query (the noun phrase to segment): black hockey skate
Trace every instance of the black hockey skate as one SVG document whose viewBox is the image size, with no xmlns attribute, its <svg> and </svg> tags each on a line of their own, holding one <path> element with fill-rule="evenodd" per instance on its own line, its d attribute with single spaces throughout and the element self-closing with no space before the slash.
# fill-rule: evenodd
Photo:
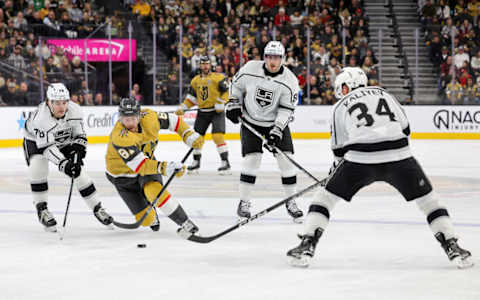
<svg viewBox="0 0 480 300">
<path fill-rule="evenodd" d="M 299 209 L 295 201 L 293 200 L 291 200 L 286 202 L 286 207 L 288 214 L 292 217 L 294 222 L 297 223 L 302 223 L 303 212 Z"/>
<path fill-rule="evenodd" d="M 191 165 L 187 167 L 188 174 L 199 174 L 200 164 L 200 160 L 196 160 L 194 159 Z"/>
<path fill-rule="evenodd" d="M 237 210 L 237 214 L 238 216 L 241 220 L 245 218 L 247 218 L 247 219 L 251 217 L 250 209 L 251 205 L 250 201 L 240 200 Z"/>
<path fill-rule="evenodd" d="M 468 268 L 474 265 L 473 261 L 471 259 L 471 253 L 464 249 L 459 246 L 456 238 L 451 238 L 447 240 L 446 239 L 443 233 L 439 232 L 440 233 L 435 234 L 435 238 L 439 241 L 441 245 L 448 257 L 451 262 L 460 269 Z"/>
<path fill-rule="evenodd" d="M 230 165 L 228 160 L 222 160 L 221 163 L 221 165 L 217 170 L 220 176 L 221 175 L 230 175 L 232 174 Z"/>
<path fill-rule="evenodd" d="M 160 227 L 160 222 L 158 216 L 158 215 L 155 210 L 155 218 L 153 222 L 150 226 L 151 230 L 155 232 L 159 231 Z"/>
<path fill-rule="evenodd" d="M 297 236 L 302 240 L 299 246 L 288 251 L 286 256 L 289 258 L 289 262 L 292 266 L 299 267 L 308 267 L 309 263 L 311 259 L 314 255 L 315 249 L 319 239 L 323 233 L 323 231 L 321 228 L 317 228 L 315 231 L 313 236 L 309 235 L 301 235 Z"/>
<path fill-rule="evenodd" d="M 187 239 L 194 234 L 199 231 L 199 228 L 189 219 L 187 219 L 176 232 L 182 237 L 186 239 Z"/>
<path fill-rule="evenodd" d="M 47 203 L 45 202 L 41 202 L 37 204 L 36 203 L 36 207 L 38 216 L 40 222 L 44 227 L 45 231 L 50 232 L 55 232 L 57 231 L 56 227 L 57 223 L 55 219 L 47 207 Z"/>
<path fill-rule="evenodd" d="M 108 226 L 112 224 L 113 220 L 113 217 L 110 216 L 101 205 L 101 203 L 98 203 L 94 208 L 93 212 L 98 221 L 104 225 Z"/>
</svg>

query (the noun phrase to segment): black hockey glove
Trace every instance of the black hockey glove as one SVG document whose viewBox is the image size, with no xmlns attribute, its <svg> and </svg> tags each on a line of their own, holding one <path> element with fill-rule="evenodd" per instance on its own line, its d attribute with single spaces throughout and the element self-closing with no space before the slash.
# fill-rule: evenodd
<svg viewBox="0 0 480 300">
<path fill-rule="evenodd" d="M 339 165 L 340 165 L 343 160 L 343 158 L 337 157 L 335 157 L 335 159 L 332 165 L 329 170 L 328 175 L 330 175 L 335 172 L 335 171 Z"/>
<path fill-rule="evenodd" d="M 77 162 L 78 163 L 74 163 L 73 160 L 69 159 L 63 159 L 59 164 L 59 171 L 63 172 L 64 173 L 68 176 L 72 178 L 76 178 L 80 175 L 81 169 L 81 164 Z"/>
<path fill-rule="evenodd" d="M 278 126 L 274 126 L 270 131 L 267 137 L 267 144 L 270 149 L 269 150 L 273 152 L 274 148 L 279 146 L 283 136 L 283 132 L 282 131 Z"/>
<path fill-rule="evenodd" d="M 240 101 L 237 99 L 230 99 L 230 100 L 227 104 L 225 109 L 226 113 L 226 117 L 234 124 L 238 124 L 242 115 L 241 106 Z"/>
<path fill-rule="evenodd" d="M 83 166 L 84 165 L 83 160 L 86 156 L 86 151 L 87 139 L 83 137 L 79 137 L 75 139 L 71 145 L 71 153 L 69 157 L 69 158 L 73 160 L 74 155 L 77 154 L 77 159 L 79 164 Z"/>
</svg>

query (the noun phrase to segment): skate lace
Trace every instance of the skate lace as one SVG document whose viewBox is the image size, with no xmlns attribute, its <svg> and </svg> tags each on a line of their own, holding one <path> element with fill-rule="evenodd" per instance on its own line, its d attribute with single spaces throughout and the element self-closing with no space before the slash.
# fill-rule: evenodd
<svg viewBox="0 0 480 300">
<path fill-rule="evenodd" d="M 41 219 L 46 222 L 47 222 L 52 219 L 54 218 L 50 211 L 49 211 L 46 209 L 45 209 L 41 211 Z"/>
<path fill-rule="evenodd" d="M 293 201 L 288 201 L 286 204 L 288 210 L 294 212 L 299 211 L 299 209 L 295 201 L 291 200 Z"/>
<path fill-rule="evenodd" d="M 182 225 L 182 227 L 185 231 L 190 232 L 192 232 L 196 227 L 196 225 L 190 220 L 186 220 Z"/>
<path fill-rule="evenodd" d="M 99 209 L 94 213 L 98 216 L 97 217 L 103 220 L 105 220 L 109 218 L 110 216 L 108 215 L 104 209 L 105 208 L 101 208 Z"/>
<path fill-rule="evenodd" d="M 248 212 L 251 206 L 251 203 L 248 201 L 241 200 L 240 203 L 240 210 L 242 211 L 246 211 Z"/>
</svg>

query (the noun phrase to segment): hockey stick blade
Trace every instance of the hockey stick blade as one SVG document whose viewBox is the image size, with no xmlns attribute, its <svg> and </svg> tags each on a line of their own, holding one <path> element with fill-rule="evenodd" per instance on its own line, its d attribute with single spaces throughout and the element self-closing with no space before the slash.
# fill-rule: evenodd
<svg viewBox="0 0 480 300">
<path fill-rule="evenodd" d="M 166 189 L 175 176 L 178 171 L 176 169 L 175 171 L 168 179 L 166 183 L 165 183 L 152 204 L 151 204 L 147 210 L 144 214 L 137 222 L 128 224 L 126 223 L 116 222 L 118 221 L 113 220 L 113 224 L 118 227 L 124 229 L 134 229 L 138 228 L 147 217 L 151 210 L 153 209 L 160 198 L 160 197 Z M 193 151 L 195 149 L 191 148 L 190 149 L 183 158 L 181 162 L 184 163 L 188 158 Z"/>
<path fill-rule="evenodd" d="M 247 219 L 243 220 L 221 232 L 215 235 L 209 236 L 205 236 L 191 235 L 185 239 L 198 243 L 208 243 L 221 237 L 263 216 L 282 205 L 291 200 L 297 198 L 306 193 L 314 189 L 319 185 L 323 186 L 326 184 L 327 178 L 315 183 L 300 191 L 292 195 L 269 207 L 261 211 Z"/>
</svg>

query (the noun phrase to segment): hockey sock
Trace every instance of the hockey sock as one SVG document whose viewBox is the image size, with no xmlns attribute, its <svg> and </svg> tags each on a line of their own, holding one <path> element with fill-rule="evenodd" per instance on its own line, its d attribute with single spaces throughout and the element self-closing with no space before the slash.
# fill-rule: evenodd
<svg viewBox="0 0 480 300">
<path fill-rule="evenodd" d="M 293 176 L 289 177 L 282 177 L 282 185 L 284 189 L 285 196 L 289 197 L 290 196 L 296 193 L 297 188 L 296 190 L 297 184 L 296 186 L 297 181 L 297 177 L 296 176 Z"/>
<path fill-rule="evenodd" d="M 222 133 L 213 133 L 212 136 L 212 138 L 214 142 L 217 146 L 217 151 L 219 154 L 222 160 L 228 160 L 228 150 L 227 145 L 224 139 L 224 134 Z"/>
<path fill-rule="evenodd" d="M 432 192 L 424 196 L 415 200 L 416 203 L 421 211 L 426 215 L 428 224 L 434 235 L 440 232 L 444 234 L 446 239 L 448 239 L 456 237 L 454 231 L 452 222 L 447 210 L 445 206 L 442 202 L 435 198 Z"/>
<path fill-rule="evenodd" d="M 333 209 L 336 203 L 341 199 L 327 191 L 322 187 L 314 196 L 314 198 L 310 206 L 305 222 L 304 230 L 304 234 L 314 236 L 316 228 L 320 228 L 323 230 L 325 230 L 329 223 L 330 213 Z"/>
<path fill-rule="evenodd" d="M 39 203 L 48 201 L 48 185 L 47 181 L 42 183 L 31 183 L 31 188 L 33 199 L 34 205 L 36 205 Z"/>
<path fill-rule="evenodd" d="M 256 179 L 256 175 L 257 171 L 260 166 L 262 154 L 260 153 L 254 153 L 248 154 L 244 157 L 242 164 L 242 170 L 240 176 L 239 193 L 240 191 L 240 199 L 246 201 L 250 201 L 251 197 L 251 192 L 255 183 Z"/>
<path fill-rule="evenodd" d="M 296 182 L 297 184 L 296 170 L 293 164 L 286 158 L 281 154 L 277 154 L 275 155 L 277 162 L 277 164 L 281 172 L 281 179 L 285 194 L 288 197 L 296 192 Z"/>
</svg>

